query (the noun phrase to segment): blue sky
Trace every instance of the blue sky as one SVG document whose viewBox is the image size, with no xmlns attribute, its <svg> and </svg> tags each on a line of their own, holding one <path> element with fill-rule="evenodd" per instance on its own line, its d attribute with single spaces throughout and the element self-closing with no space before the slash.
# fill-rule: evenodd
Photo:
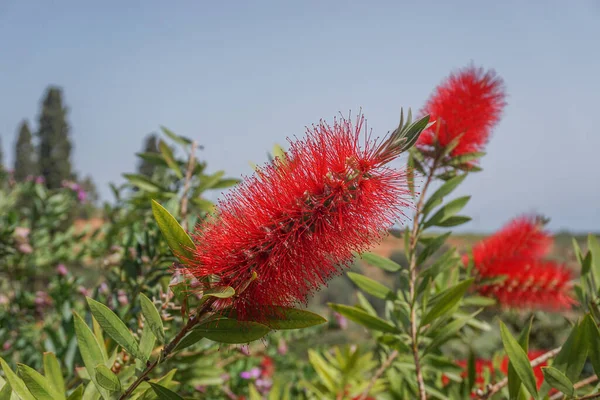
<svg viewBox="0 0 600 400">
<path fill-rule="evenodd" d="M 181 134 L 198 139 L 206 148 L 201 154 L 212 170 L 226 169 L 231 177 L 252 172 L 247 161 L 264 161 L 266 152 L 276 143 L 284 144 L 287 136 L 302 135 L 305 126 L 362 107 L 374 132 L 383 135 L 397 124 L 400 107 L 420 108 L 435 86 L 451 71 L 471 63 L 494 69 L 505 79 L 509 97 L 503 120 L 495 131 L 482 164 L 484 172 L 470 176 L 457 193 L 474 195 L 464 212 L 474 218 L 466 230 L 491 231 L 521 212 L 540 212 L 552 218 L 551 229 L 600 230 L 600 182 L 597 155 L 600 148 L 600 134 L 595 119 L 600 109 L 600 3 L 596 1 L 517 1 L 495 2 L 467 1 L 371 1 L 249 1 L 129 1 L 125 2 L 39 1 L 0 0 L 0 136 L 7 161 L 12 164 L 12 150 L 18 123 L 25 117 L 36 127 L 41 97 L 48 84 L 63 86 L 75 145 L 74 164 L 83 175 L 91 173 L 105 198 L 109 198 L 108 182 L 122 182 L 121 173 L 134 171 L 144 136 L 164 125 Z"/>
</svg>

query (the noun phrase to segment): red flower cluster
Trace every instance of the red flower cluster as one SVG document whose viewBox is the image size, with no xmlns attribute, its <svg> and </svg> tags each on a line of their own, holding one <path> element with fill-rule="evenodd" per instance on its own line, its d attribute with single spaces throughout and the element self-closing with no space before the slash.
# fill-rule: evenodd
<svg viewBox="0 0 600 400">
<path fill-rule="evenodd" d="M 284 158 L 278 158 L 245 180 L 219 203 L 216 214 L 199 226 L 193 236 L 196 248 L 189 270 L 196 277 L 211 275 L 219 277 L 221 285 L 234 287 L 237 295 L 221 306 L 232 306 L 239 319 L 259 319 L 264 316 L 264 307 L 289 306 L 306 300 L 307 295 L 318 288 L 352 261 L 353 252 L 362 252 L 385 235 L 388 228 L 402 216 L 402 209 L 408 205 L 409 192 L 407 187 L 405 171 L 390 169 L 384 165 L 399 154 L 398 141 L 373 142 L 366 134 L 364 145 L 359 143 L 365 117 L 359 116 L 355 125 L 346 119 L 336 120 L 332 127 L 323 122 L 309 129 L 304 139 L 292 142 Z M 252 281 L 254 272 L 258 278 Z"/>
<path fill-rule="evenodd" d="M 485 375 L 486 371 L 492 379 L 495 379 L 495 375 L 494 364 L 492 360 L 482 359 L 477 359 L 475 362 L 476 378 L 475 384 L 476 388 L 484 389 L 485 381 Z M 545 362 L 533 368 L 533 371 L 535 376 L 538 389 L 540 388 L 544 380 L 544 376 L 541 368 L 547 366 L 547 362 Z M 504 375 L 508 375 L 508 366 L 509 362 L 508 357 L 505 356 L 500 364 L 499 369 Z M 542 350 L 534 350 L 528 352 L 528 356 L 529 360 L 533 360 L 546 353 Z M 468 375 L 467 367 L 468 363 L 465 359 L 457 362 L 458 365 L 465 368 L 460 377 L 466 378 Z M 443 375 L 442 380 L 444 385 L 449 384 L 449 379 Z"/>
<path fill-rule="evenodd" d="M 436 148 L 445 148 L 458 136 L 462 135 L 457 146 L 452 150 L 451 155 L 456 156 L 473 152 L 482 151 L 489 138 L 492 128 L 499 122 L 505 103 L 506 96 L 502 79 L 497 76 L 494 71 L 485 71 L 481 68 L 471 66 L 451 75 L 438 87 L 422 109 L 422 114 L 430 114 L 430 121 L 436 121 L 435 125 L 423 132 L 416 145 L 421 149 Z"/>
<path fill-rule="evenodd" d="M 543 221 L 538 217 L 520 217 L 513 220 L 498 232 L 477 244 L 472 250 L 474 267 L 480 281 L 477 291 L 483 295 L 496 298 L 501 305 L 509 307 L 544 309 L 557 311 L 568 308 L 576 302 L 571 296 L 571 272 L 563 266 L 555 262 L 542 259 L 548 254 L 553 241 L 549 233 L 543 230 Z M 485 280 L 501 277 L 506 276 L 504 281 L 486 284 Z M 468 264 L 468 256 L 464 255 L 463 259 L 464 263 Z"/>
</svg>

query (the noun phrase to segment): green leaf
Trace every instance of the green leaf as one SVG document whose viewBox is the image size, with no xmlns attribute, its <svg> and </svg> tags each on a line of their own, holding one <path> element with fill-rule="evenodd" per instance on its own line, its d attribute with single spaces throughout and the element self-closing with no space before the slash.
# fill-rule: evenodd
<svg viewBox="0 0 600 400">
<path fill-rule="evenodd" d="M 65 399 L 63 392 L 58 392 L 48 379 L 33 369 L 23 364 L 18 364 L 18 369 L 23 381 L 33 396 L 38 400 L 48 400 Z"/>
<path fill-rule="evenodd" d="M 82 400 L 98 400 L 101 396 L 105 399 L 112 399 L 109 392 L 102 388 L 98 386 L 93 381 L 88 383 L 88 384 L 85 388 L 82 396 Z"/>
<path fill-rule="evenodd" d="M 471 278 L 446 289 L 434 296 L 430 301 L 430 308 L 421 321 L 421 326 L 425 325 L 446 314 L 452 310 L 460 301 L 470 286 L 473 282 L 473 279 Z"/>
<path fill-rule="evenodd" d="M 437 211 L 424 225 L 425 228 L 438 225 L 446 221 L 455 215 L 463 209 L 471 198 L 471 196 L 464 196 L 453 200 L 449 202 L 444 206 Z"/>
<path fill-rule="evenodd" d="M 54 387 L 57 392 L 61 393 L 65 393 L 65 387 L 61 369 L 60 365 L 54 353 L 48 352 L 44 352 L 43 357 L 44 373 L 48 380 Z"/>
<path fill-rule="evenodd" d="M 184 400 L 183 398 L 176 393 L 168 389 L 163 386 L 156 384 L 157 383 L 148 382 L 160 400 Z"/>
<path fill-rule="evenodd" d="M 200 333 L 205 337 L 216 342 L 232 344 L 242 344 L 257 340 L 263 337 L 270 331 L 269 327 L 256 322 L 246 321 L 241 322 L 233 319 L 219 319 L 200 324 L 193 329 Z"/>
<path fill-rule="evenodd" d="M 350 279 L 361 289 L 367 293 L 381 299 L 387 299 L 392 300 L 396 297 L 393 291 L 384 285 L 376 281 L 361 274 L 350 272 L 346 273 Z"/>
<path fill-rule="evenodd" d="M 455 177 L 451 179 L 446 182 L 432 194 L 430 198 L 426 202 L 424 206 L 422 211 L 423 215 L 426 215 L 434 209 L 438 205 L 442 203 L 444 197 L 451 193 L 466 177 L 468 175 L 464 174 Z"/>
<path fill-rule="evenodd" d="M 192 330 L 185 336 L 184 337 L 175 347 L 173 351 L 179 351 L 192 345 L 198 342 L 202 339 L 204 338 L 204 337 L 203 333 L 198 331 Z"/>
<path fill-rule="evenodd" d="M 448 218 L 442 222 L 436 224 L 436 226 L 443 227 L 452 227 L 461 225 L 471 221 L 472 218 L 467 216 L 453 216 Z"/>
<path fill-rule="evenodd" d="M 385 334 L 378 337 L 377 340 L 378 342 L 397 350 L 402 353 L 407 353 L 411 351 L 409 345 L 402 341 L 398 335 Z"/>
<path fill-rule="evenodd" d="M 508 370 L 508 378 L 509 398 L 516 398 L 519 394 L 521 387 L 521 380 L 515 370 L 511 363 L 509 361 Z M 529 323 L 525 329 L 521 333 L 519 337 L 518 342 L 521 347 L 526 354 L 528 352 L 529 338 L 533 320 L 533 316 L 529 321 Z"/>
<path fill-rule="evenodd" d="M 387 333 L 399 333 L 398 329 L 383 319 L 373 316 L 366 312 L 358 308 L 340 304 L 328 303 L 329 307 L 340 314 L 353 321 L 368 328 Z"/>
<path fill-rule="evenodd" d="M 327 322 L 327 320 L 318 314 L 306 310 L 284 307 L 266 307 L 261 313 L 265 319 L 261 323 L 273 330 L 289 330 L 306 328 L 322 324 Z"/>
<path fill-rule="evenodd" d="M 175 256 L 185 263 L 185 258 L 190 259 L 194 256 L 192 250 L 196 247 L 189 236 L 172 215 L 161 205 L 152 199 L 152 208 L 154 216 L 164 237 Z"/>
<path fill-rule="evenodd" d="M 155 345 L 155 335 L 152 333 L 148 323 L 145 323 L 142 330 L 139 347 L 141 352 L 142 358 L 136 360 L 136 367 L 140 370 L 144 370 L 147 362 L 142 361 L 145 360 L 149 360 Z"/>
<path fill-rule="evenodd" d="M 89 374 L 92 381 L 104 399 L 108 399 L 110 397 L 109 393 L 98 385 L 95 375 L 93 372 L 96 365 L 103 363 L 107 361 L 101 349 L 101 347 L 92 331 L 80 316 L 75 312 L 73 312 L 74 318 L 74 323 L 78 346 L 86 369 Z M 86 388 L 85 393 L 89 390 Z"/>
<path fill-rule="evenodd" d="M 227 178 L 223 179 L 220 179 L 216 184 L 212 185 L 211 189 L 217 189 L 228 188 L 236 185 L 240 183 L 241 181 L 240 179 L 234 178 Z"/>
<path fill-rule="evenodd" d="M 363 261 L 370 265 L 378 267 L 386 271 L 390 272 L 394 272 L 399 271 L 402 267 L 400 265 L 389 259 L 378 255 L 374 253 L 365 253 L 361 255 Z"/>
<path fill-rule="evenodd" d="M 152 193 L 163 192 L 167 192 L 168 190 L 162 187 L 158 184 L 152 181 L 152 180 L 145 176 L 137 174 L 123 174 L 123 177 L 127 179 L 130 183 L 142 190 Z"/>
<path fill-rule="evenodd" d="M 500 321 L 500 326 L 502 341 L 506 352 L 510 362 L 513 366 L 517 375 L 518 375 L 526 389 L 535 399 L 539 399 L 537 388 L 536 380 L 527 355 L 516 340 L 512 336 L 502 321 Z"/>
<path fill-rule="evenodd" d="M 68 396 L 67 400 L 82 400 L 82 399 L 84 392 L 84 388 L 82 384 L 81 384 Z M 94 384 L 92 383 L 91 383 L 92 385 Z"/>
<path fill-rule="evenodd" d="M 587 314 L 583 320 L 574 326 L 555 359 L 552 366 L 565 374 L 571 381 L 576 381 L 579 377 L 586 361 L 589 348 L 588 332 L 586 319 L 591 318 Z"/>
<path fill-rule="evenodd" d="M 589 357 L 595 373 L 600 377 L 600 331 L 597 325 L 593 319 L 588 314 L 584 319 L 586 325 L 587 333 L 589 340 Z"/>
<path fill-rule="evenodd" d="M 194 193 L 199 194 L 206 190 L 213 189 L 216 184 L 220 182 L 222 177 L 225 175 L 225 171 L 221 170 L 211 175 L 205 176 L 201 179 L 201 182 L 196 189 Z"/>
<path fill-rule="evenodd" d="M 183 179 L 184 175 L 180 169 L 178 164 L 175 160 L 171 148 L 167 144 L 160 140 L 158 145 L 159 149 L 167 164 L 175 173 L 179 179 Z"/>
<path fill-rule="evenodd" d="M 108 367 L 103 364 L 98 364 L 95 369 L 96 379 L 101 387 L 108 390 L 112 392 L 121 392 L 121 383 L 119 379 Z"/>
<path fill-rule="evenodd" d="M 555 368 L 551 367 L 542 367 L 542 371 L 544 375 L 545 381 L 552 387 L 557 389 L 569 397 L 574 396 L 575 392 L 574 386 L 572 382 L 561 372 Z"/>
<path fill-rule="evenodd" d="M 442 247 L 448 237 L 450 236 L 451 232 L 446 233 L 438 236 L 432 239 L 427 243 L 425 247 L 420 253 L 417 260 L 417 264 L 418 266 L 422 265 L 425 261 Z"/>
<path fill-rule="evenodd" d="M 178 135 L 173 132 L 167 128 L 163 126 L 159 127 L 163 133 L 177 143 L 178 143 L 184 146 L 188 146 L 192 144 L 192 140 L 186 137 Z"/>
<path fill-rule="evenodd" d="M 203 293 L 204 296 L 210 296 L 218 298 L 229 298 L 235 295 L 235 291 L 232 287 L 228 286 L 217 286 L 212 288 L 204 290 Z"/>
<path fill-rule="evenodd" d="M 449 159 L 448 165 L 455 166 L 459 166 L 467 163 L 473 161 L 475 161 L 482 157 L 486 155 L 486 153 L 484 152 L 473 152 L 471 153 L 467 153 L 459 156 L 453 157 L 450 161 Z"/>
<path fill-rule="evenodd" d="M 161 154 L 159 153 L 147 152 L 149 153 L 136 153 L 136 156 L 140 157 L 142 160 L 147 161 L 152 164 L 157 166 L 166 167 L 168 166 L 165 160 Z"/>
<path fill-rule="evenodd" d="M 472 314 L 460 317 L 449 323 L 443 327 L 443 330 L 440 330 L 433 338 L 433 339 L 425 349 L 423 355 L 427 354 L 435 350 L 443 344 L 453 337 L 471 320 L 482 311 L 480 309 Z"/>
<path fill-rule="evenodd" d="M 6 384 L 3 386 L 1 386 L 0 393 L 0 400 L 11 400 L 12 394 L 12 390 L 10 384 Z"/>
<path fill-rule="evenodd" d="M 209 213 L 212 213 L 215 209 L 216 208 L 214 203 L 206 199 L 200 198 L 201 197 L 191 198 L 191 202 L 202 211 Z"/>
<path fill-rule="evenodd" d="M 107 335 L 108 335 L 126 351 L 134 357 L 147 361 L 141 353 L 137 342 L 133 335 L 122 320 L 107 307 L 101 303 L 88 297 L 86 299 L 89 306 L 94 317 Z"/>
<path fill-rule="evenodd" d="M 595 235 L 589 234 L 587 239 L 589 252 L 591 255 L 591 259 L 592 269 L 596 278 L 596 279 L 600 279 L 600 244 L 597 239 Z"/>
<path fill-rule="evenodd" d="M 263 398 L 256 388 L 251 382 L 249 385 L 249 400 L 263 400 Z"/>
<path fill-rule="evenodd" d="M 165 342 L 165 336 L 163 322 L 159 312 L 152 301 L 145 295 L 142 292 L 140 295 L 140 302 L 145 321 L 156 338 L 161 344 Z"/>
<path fill-rule="evenodd" d="M 13 392 L 22 400 L 37 400 L 31 393 L 28 389 L 25 384 L 10 368 L 4 360 L 0 357 L 0 365 L 4 371 L 5 377 Z"/>
</svg>

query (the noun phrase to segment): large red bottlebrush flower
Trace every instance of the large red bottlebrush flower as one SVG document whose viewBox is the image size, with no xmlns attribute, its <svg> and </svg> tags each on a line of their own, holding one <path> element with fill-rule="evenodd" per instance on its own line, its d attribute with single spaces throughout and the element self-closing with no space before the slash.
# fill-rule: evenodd
<svg viewBox="0 0 600 400">
<path fill-rule="evenodd" d="M 291 143 L 285 156 L 258 170 L 239 185 L 218 204 L 217 212 L 198 227 L 193 236 L 196 246 L 189 270 L 196 277 L 212 275 L 220 279 L 219 285 L 230 286 L 236 290 L 236 296 L 220 306 L 231 306 L 239 319 L 261 319 L 264 307 L 279 306 L 290 306 L 306 300 L 308 294 L 318 288 L 352 262 L 353 252 L 365 251 L 375 242 L 381 239 L 389 227 L 401 217 L 403 208 L 408 206 L 409 193 L 405 171 L 388 168 L 386 164 L 397 156 L 401 150 L 394 135 L 382 142 L 371 141 L 365 132 L 365 142 L 361 145 L 364 117 L 360 116 L 355 125 L 346 119 L 336 120 L 332 127 L 323 122 L 308 129 L 306 138 Z M 253 272 L 258 278 L 252 281 Z"/>
<path fill-rule="evenodd" d="M 492 128 L 499 122 L 505 103 L 506 96 L 503 81 L 493 70 L 485 71 L 481 68 L 471 66 L 450 75 L 443 83 L 438 86 L 423 108 L 421 113 L 430 115 L 431 121 L 436 121 L 435 125 L 423 132 L 416 145 L 422 149 L 434 147 L 439 148 L 445 148 L 458 136 L 462 135 L 457 146 L 452 150 L 451 155 L 455 156 L 478 151 L 482 151 L 490 136 Z"/>
<path fill-rule="evenodd" d="M 529 217 L 525 216 L 514 219 L 495 234 L 483 240 L 473 248 L 473 265 L 479 282 L 476 286 L 476 290 L 483 295 L 495 298 L 501 306 L 518 308 L 539 309 L 558 311 L 566 309 L 576 303 L 571 294 L 571 271 L 555 262 L 543 260 L 550 250 L 553 240 L 550 234 L 543 229 L 543 220 L 539 217 Z M 492 281 L 502 276 L 506 279 L 499 282 Z M 466 265 L 469 257 L 465 255 L 462 259 Z"/>
</svg>

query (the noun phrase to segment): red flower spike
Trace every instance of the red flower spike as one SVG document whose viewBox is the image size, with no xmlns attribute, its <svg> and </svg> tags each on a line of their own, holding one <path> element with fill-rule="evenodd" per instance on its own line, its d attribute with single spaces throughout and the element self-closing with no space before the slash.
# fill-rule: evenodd
<svg viewBox="0 0 600 400">
<path fill-rule="evenodd" d="M 229 285 L 237 291 L 233 298 L 220 301 L 220 307 L 232 307 L 239 320 L 264 319 L 264 307 L 289 306 L 306 301 L 307 296 L 351 263 L 354 252 L 363 252 L 384 236 L 387 229 L 403 215 L 402 209 L 410 204 L 405 172 L 388 168 L 384 165 L 397 155 L 397 146 L 402 140 L 375 143 L 366 134 L 364 146 L 359 145 L 359 137 L 363 129 L 364 117 L 359 116 L 355 125 L 346 119 L 336 120 L 332 127 L 323 122 L 307 130 L 307 136 L 302 140 L 292 142 L 284 158 L 276 158 L 271 164 L 259 169 L 220 201 L 216 213 L 196 229 L 193 238 L 196 245 L 193 259 L 189 261 L 189 272 L 198 277 L 216 274 L 220 279 L 220 285 Z M 258 279 L 250 282 L 254 271 Z"/>
<path fill-rule="evenodd" d="M 507 224 L 499 231 L 478 243 L 472 250 L 474 264 L 480 273 L 486 275 L 485 271 L 488 265 L 502 259 L 537 259 L 546 256 L 549 252 L 553 242 L 551 234 L 543 229 L 543 219 L 539 216 L 522 216 L 514 219 Z"/>
<path fill-rule="evenodd" d="M 557 311 L 568 309 L 577 302 L 571 296 L 572 280 L 571 271 L 562 266 L 550 261 L 516 259 L 514 260 L 503 260 L 488 266 L 485 277 L 506 276 L 504 281 L 491 285 L 485 285 L 477 287 L 477 291 L 482 295 L 495 298 L 501 306 L 523 309 L 535 309 Z"/>
<path fill-rule="evenodd" d="M 494 368 L 494 363 L 492 360 L 482 359 L 477 359 L 475 362 L 475 367 L 476 375 L 475 388 L 483 390 L 485 383 L 484 372 L 488 371 L 492 379 L 496 379 Z M 533 368 L 534 375 L 536 380 L 537 388 L 539 389 L 544 381 L 544 377 L 542 369 L 543 367 L 547 366 L 547 362 L 545 362 Z M 528 357 L 530 361 L 535 359 L 546 353 L 544 350 L 532 350 L 528 352 Z M 460 376 L 465 379 L 468 375 L 468 362 L 465 360 L 461 360 L 456 363 L 464 369 Z M 507 356 L 503 358 L 499 369 L 504 375 L 508 375 L 508 367 L 509 361 Z M 446 385 L 451 381 L 447 376 L 443 375 L 442 380 L 443 385 Z M 474 394 L 470 397 L 476 397 Z"/>
<path fill-rule="evenodd" d="M 450 152 L 452 156 L 481 151 L 487 143 L 493 127 L 499 122 L 505 103 L 505 90 L 503 81 L 493 70 L 485 71 L 481 68 L 471 66 L 450 75 L 442 84 L 438 86 L 421 111 L 423 115 L 430 114 L 430 121 L 436 121 L 435 125 L 424 131 L 416 145 L 421 149 L 428 149 L 432 147 L 445 148 L 456 138 L 461 135 L 458 145 Z"/>
<path fill-rule="evenodd" d="M 526 217 L 516 218 L 495 234 L 483 240 L 473 248 L 473 266 L 480 281 L 475 290 L 483 295 L 495 298 L 500 305 L 507 307 L 559 311 L 569 308 L 576 303 L 571 294 L 572 285 L 571 281 L 572 277 L 570 270 L 557 263 L 541 259 L 549 252 L 553 240 L 551 235 L 543 229 L 543 219 L 539 217 Z M 486 284 L 485 280 L 490 280 L 498 277 L 505 277 L 504 281 Z M 463 261 L 467 266 L 468 256 L 464 255 Z"/>
</svg>

